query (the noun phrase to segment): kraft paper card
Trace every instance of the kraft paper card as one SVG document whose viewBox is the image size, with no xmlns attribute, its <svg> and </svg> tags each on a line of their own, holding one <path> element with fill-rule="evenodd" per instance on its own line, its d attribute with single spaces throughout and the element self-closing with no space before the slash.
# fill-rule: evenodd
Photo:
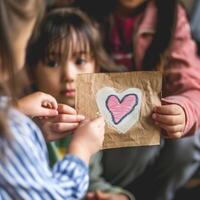
<svg viewBox="0 0 200 200">
<path fill-rule="evenodd" d="M 155 72 L 135 72 L 111 73 L 79 74 L 76 83 L 76 109 L 79 114 L 83 114 L 87 117 L 94 118 L 100 115 L 104 117 L 106 124 L 106 131 L 103 145 L 103 149 L 133 146 L 160 145 L 160 130 L 154 123 L 151 117 L 154 107 L 161 105 L 162 76 L 161 72 L 153 71 Z"/>
</svg>

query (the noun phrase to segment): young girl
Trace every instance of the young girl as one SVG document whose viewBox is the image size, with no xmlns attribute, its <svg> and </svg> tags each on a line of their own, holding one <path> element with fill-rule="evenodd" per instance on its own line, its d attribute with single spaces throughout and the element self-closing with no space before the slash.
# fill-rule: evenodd
<svg viewBox="0 0 200 200">
<path fill-rule="evenodd" d="M 109 60 L 102 47 L 102 42 L 98 31 L 92 21 L 79 10 L 74 8 L 58 8 L 52 10 L 47 14 L 40 27 L 37 38 L 29 45 L 27 55 L 27 64 L 29 68 L 30 75 L 36 88 L 41 91 L 48 93 L 54 96 L 58 102 L 62 103 L 63 110 L 59 110 L 58 116 L 43 120 L 41 124 L 44 134 L 48 135 L 50 139 L 57 139 L 66 136 L 68 128 L 70 125 L 66 120 L 69 116 L 65 109 L 68 105 L 75 107 L 75 87 L 77 75 L 83 73 L 91 73 L 98 72 L 101 66 L 107 66 L 111 65 Z M 51 160 L 59 159 L 63 156 L 62 154 L 69 148 L 68 146 L 70 138 L 68 137 L 67 138 L 49 143 L 49 152 Z M 129 193 L 117 187 L 110 187 L 113 194 L 113 198 L 120 198 L 127 199 L 129 195 L 131 199 L 133 199 Z M 96 155 L 91 164 L 92 165 L 100 155 Z M 71 123 L 73 123 L 75 119 L 71 117 Z"/>
<path fill-rule="evenodd" d="M 113 0 L 105 3 L 101 1 L 87 0 L 77 0 L 77 5 L 86 11 L 100 23 L 102 33 L 105 38 L 105 47 L 112 57 L 116 64 L 125 66 L 127 71 L 142 70 L 155 70 L 160 69 L 164 71 L 164 77 L 162 106 L 155 108 L 152 115 L 153 119 L 158 126 L 163 129 L 163 135 L 168 138 L 179 138 L 184 136 L 193 134 L 198 130 L 200 123 L 200 72 L 199 68 L 200 64 L 200 60 L 196 54 L 196 47 L 194 42 L 191 37 L 190 29 L 184 9 L 178 4 L 176 0 Z M 103 178 L 111 183 L 119 185 L 129 189 L 137 195 L 139 192 L 138 199 L 147 199 L 159 200 L 172 199 L 176 189 L 183 185 L 197 168 L 199 164 L 199 133 L 197 135 L 190 137 L 172 141 L 163 139 L 161 147 L 141 147 L 122 149 L 104 151 L 103 162 Z M 151 165 L 149 171 L 150 177 L 143 182 L 141 182 L 141 174 Z M 90 199 L 95 199 L 95 193 L 90 193 Z M 187 151 L 187 156 L 181 155 Z M 135 183 L 140 183 L 140 187 Z M 102 181 L 102 177 L 98 180 Z M 156 164 L 152 165 L 153 161 Z M 147 188 L 144 183 L 147 183 Z"/>
<path fill-rule="evenodd" d="M 104 122 L 102 118 L 98 118 L 92 121 L 85 121 L 75 130 L 72 141 L 69 147 L 69 155 L 66 155 L 63 160 L 57 163 L 52 170 L 49 169 L 47 155 L 47 151 L 45 143 L 41 133 L 37 126 L 28 118 L 11 106 L 13 98 L 11 96 L 14 92 L 14 72 L 21 69 L 24 63 L 26 44 L 32 32 L 32 30 L 37 21 L 38 16 L 42 13 L 42 1 L 36 0 L 0 0 L 0 24 L 1 28 L 0 35 L 0 84 L 1 88 L 0 105 L 0 160 L 0 199 L 81 199 L 87 189 L 88 181 L 88 163 L 91 155 L 101 148 L 104 132 Z M 32 105 L 32 109 L 41 107 L 41 104 L 37 105 L 38 101 Z M 51 97 L 47 97 L 47 101 L 53 101 Z"/>
</svg>

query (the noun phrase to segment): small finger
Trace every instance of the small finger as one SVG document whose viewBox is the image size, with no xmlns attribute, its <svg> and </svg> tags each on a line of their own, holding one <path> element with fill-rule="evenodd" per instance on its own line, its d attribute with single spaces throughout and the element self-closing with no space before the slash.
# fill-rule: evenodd
<svg viewBox="0 0 200 200">
<path fill-rule="evenodd" d="M 43 107 L 47 107 L 47 103 L 49 103 L 47 101 L 43 101 L 42 104 Z"/>
<path fill-rule="evenodd" d="M 58 107 L 57 102 L 51 102 L 51 105 L 52 109 L 57 109 Z"/>
<path fill-rule="evenodd" d="M 45 100 L 45 101 L 42 102 L 42 106 L 46 108 L 52 109 L 53 107 L 50 101 Z"/>
<path fill-rule="evenodd" d="M 58 115 L 58 111 L 56 109 L 42 108 L 41 111 L 41 116 L 48 117 L 54 116 Z"/>
<path fill-rule="evenodd" d="M 183 121 L 180 115 L 166 115 L 155 113 L 153 113 L 152 118 L 157 121 L 164 124 L 169 125 L 175 125 L 182 124 L 183 122 Z"/>
<path fill-rule="evenodd" d="M 53 123 L 51 126 L 52 130 L 57 131 L 55 132 L 60 132 L 71 131 L 78 127 L 79 123 Z"/>
<path fill-rule="evenodd" d="M 165 133 L 163 134 L 164 138 L 169 139 L 177 139 L 182 137 L 183 133 L 181 132 L 175 132 L 173 133 Z"/>
<path fill-rule="evenodd" d="M 49 106 L 49 108 L 56 109 L 57 109 L 58 106 L 57 103 L 56 99 L 52 96 L 51 95 L 47 95 L 47 99 L 43 101 L 45 105 L 45 107 Z"/>
<path fill-rule="evenodd" d="M 177 108 L 177 105 L 161 105 L 163 106 L 158 106 L 154 108 L 154 112 L 161 114 L 172 115 L 177 115 L 181 114 L 182 110 L 179 108 Z"/>
<path fill-rule="evenodd" d="M 48 108 L 53 109 L 53 106 L 51 102 L 48 102 L 47 105 Z"/>
<path fill-rule="evenodd" d="M 169 134 L 170 137 L 174 139 L 177 139 L 182 137 L 183 133 L 184 132 L 175 132 L 177 133 L 173 133 Z"/>
<path fill-rule="evenodd" d="M 64 114 L 60 114 L 58 115 L 54 118 L 54 122 L 64 122 L 69 123 L 80 122 L 84 120 L 85 118 L 85 116 L 81 115 L 74 115 Z"/>
<path fill-rule="evenodd" d="M 75 109 L 65 104 L 58 104 L 58 112 L 61 114 L 73 114 L 71 115 L 75 114 L 73 115 L 77 114 L 77 113 Z"/>
<path fill-rule="evenodd" d="M 173 125 L 175 126 L 166 125 L 162 123 L 160 123 L 156 121 L 155 124 L 159 126 L 161 128 L 167 131 L 168 132 L 178 132 L 183 131 L 183 126 L 181 125 Z"/>
</svg>

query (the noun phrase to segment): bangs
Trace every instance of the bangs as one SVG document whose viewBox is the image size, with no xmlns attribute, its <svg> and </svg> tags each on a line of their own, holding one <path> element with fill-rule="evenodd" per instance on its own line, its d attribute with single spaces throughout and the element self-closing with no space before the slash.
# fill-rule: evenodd
<svg viewBox="0 0 200 200">
<path fill-rule="evenodd" d="M 61 62 L 66 62 L 66 60 L 71 58 L 76 54 L 83 54 L 88 57 L 92 58 L 93 56 L 91 44 L 90 40 L 88 36 L 86 33 L 80 30 L 70 27 L 66 27 L 59 30 L 56 30 L 54 26 L 54 32 L 52 29 L 52 36 L 55 36 L 51 38 L 50 37 L 49 43 L 47 46 L 45 54 L 44 59 L 45 62 L 52 58 L 52 56 L 57 60 Z"/>
</svg>

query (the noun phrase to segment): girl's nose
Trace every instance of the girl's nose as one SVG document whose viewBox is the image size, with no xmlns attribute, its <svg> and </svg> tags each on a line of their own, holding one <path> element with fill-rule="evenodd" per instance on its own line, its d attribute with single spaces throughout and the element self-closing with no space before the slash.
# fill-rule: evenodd
<svg viewBox="0 0 200 200">
<path fill-rule="evenodd" d="M 76 74 L 76 69 L 74 65 L 71 63 L 67 63 L 63 68 L 63 73 L 62 71 L 63 76 L 63 80 L 68 82 L 73 81 L 75 80 L 76 76 L 77 72 Z"/>
</svg>

